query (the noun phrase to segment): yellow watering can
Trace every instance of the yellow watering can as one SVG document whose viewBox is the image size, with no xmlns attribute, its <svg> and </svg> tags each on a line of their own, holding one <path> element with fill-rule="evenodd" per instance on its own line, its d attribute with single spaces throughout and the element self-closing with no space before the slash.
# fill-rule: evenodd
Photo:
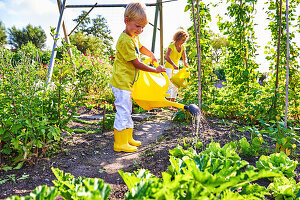
<svg viewBox="0 0 300 200">
<path fill-rule="evenodd" d="M 137 79 L 133 85 L 132 97 L 137 104 L 141 107 L 146 110 L 150 110 L 154 108 L 163 107 L 171 107 L 171 106 L 183 109 L 190 110 L 191 114 L 196 115 L 200 110 L 197 105 L 192 104 L 188 106 L 178 103 L 169 101 L 164 98 L 170 95 L 166 94 L 169 86 L 169 79 L 165 72 L 159 73 L 148 72 L 140 70 L 138 74 Z M 149 63 L 152 59 L 146 59 L 143 63 Z M 157 67 L 158 65 L 155 61 L 153 64 Z"/>
<path fill-rule="evenodd" d="M 190 74 L 187 70 L 185 66 L 184 68 L 183 68 L 177 73 L 173 76 L 170 79 L 171 82 L 178 88 L 182 87 L 186 87 L 188 84 L 189 83 L 185 80 L 190 76 Z"/>
</svg>

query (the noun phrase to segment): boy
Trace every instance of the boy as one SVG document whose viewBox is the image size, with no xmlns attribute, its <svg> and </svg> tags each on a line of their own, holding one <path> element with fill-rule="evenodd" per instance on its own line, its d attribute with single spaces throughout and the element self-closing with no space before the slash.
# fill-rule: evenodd
<svg viewBox="0 0 300 200">
<path fill-rule="evenodd" d="M 136 80 L 138 71 L 140 70 L 159 73 L 166 70 L 160 66 L 155 69 L 140 62 L 140 53 L 150 57 L 152 61 L 157 61 L 153 53 L 143 46 L 141 44 L 138 37 L 143 31 L 143 29 L 146 25 L 148 23 L 145 10 L 140 3 L 131 3 L 126 6 L 124 16 L 125 30 L 122 32 L 117 42 L 116 49 L 116 56 L 114 64 L 112 77 L 110 82 L 110 86 L 116 99 L 114 103 L 117 111 L 115 115 L 114 128 L 114 151 L 133 152 L 137 150 L 137 146 L 141 146 L 141 142 L 134 140 L 132 136 L 133 130 L 133 122 L 131 117 L 132 109 L 131 93 L 134 82 Z"/>
</svg>

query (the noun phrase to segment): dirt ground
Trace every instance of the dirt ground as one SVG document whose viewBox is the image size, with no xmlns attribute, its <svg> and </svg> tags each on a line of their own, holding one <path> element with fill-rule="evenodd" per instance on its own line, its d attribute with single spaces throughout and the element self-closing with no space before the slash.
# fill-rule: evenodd
<svg viewBox="0 0 300 200">
<path fill-rule="evenodd" d="M 105 183 L 109 184 L 112 188 L 109 199 L 124 200 L 127 188 L 118 172 L 120 170 L 131 172 L 141 168 L 147 169 L 156 176 L 161 177 L 161 173 L 167 170 L 169 164 L 169 150 L 175 148 L 177 144 L 183 144 L 183 136 L 187 141 L 191 142 L 195 136 L 193 133 L 192 123 L 176 123 L 171 120 L 174 111 L 164 110 L 160 110 L 156 112 L 149 112 L 147 117 L 135 119 L 134 137 L 142 142 L 142 146 L 139 147 L 137 152 L 129 153 L 113 152 L 113 132 L 109 131 L 93 133 L 76 133 L 72 136 L 66 136 L 63 145 L 63 151 L 50 158 L 42 158 L 35 166 L 24 166 L 21 170 L 4 171 L 0 171 L 0 180 L 7 179 L 8 176 L 15 178 L 0 185 L 0 199 L 4 199 L 13 195 L 24 196 L 28 194 L 39 185 L 44 185 L 53 186 L 52 182 L 55 178 L 51 170 L 51 167 L 59 168 L 65 172 L 70 173 L 76 177 L 80 176 L 103 179 Z M 201 131 L 198 137 L 204 144 L 208 144 L 212 139 L 222 145 L 230 141 L 238 140 L 241 135 L 234 131 L 235 121 L 226 122 L 222 120 L 214 118 L 206 117 L 207 123 Z M 71 128 L 90 130 L 101 130 L 100 125 L 92 125 L 73 121 L 70 125 Z M 242 158 L 254 165 L 258 157 L 252 157 L 250 159 Z M 96 110 L 87 110 L 83 114 L 97 114 Z M 300 179 L 299 175 L 300 169 L 299 164 L 296 170 L 298 174 L 296 178 L 298 183 Z M 19 180 L 24 174 L 29 176 L 23 180 Z M 246 134 L 247 137 L 251 136 Z"/>
</svg>

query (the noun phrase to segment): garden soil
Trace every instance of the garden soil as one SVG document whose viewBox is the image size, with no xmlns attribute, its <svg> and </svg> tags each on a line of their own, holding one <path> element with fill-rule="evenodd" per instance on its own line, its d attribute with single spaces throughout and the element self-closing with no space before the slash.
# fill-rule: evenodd
<svg viewBox="0 0 300 200">
<path fill-rule="evenodd" d="M 153 174 L 160 178 L 162 172 L 167 171 L 169 163 L 169 150 L 175 148 L 177 144 L 183 145 L 183 137 L 186 143 L 194 141 L 196 136 L 205 144 L 210 143 L 212 139 L 222 145 L 228 142 L 238 140 L 241 136 L 250 137 L 250 133 L 245 133 L 242 136 L 240 132 L 234 132 L 237 122 L 233 121 L 226 121 L 214 118 L 206 117 L 206 121 L 198 136 L 193 133 L 192 123 L 180 123 L 172 121 L 172 116 L 175 111 L 159 109 L 149 112 L 132 116 L 135 122 L 134 137 L 142 142 L 142 146 L 138 147 L 138 151 L 133 153 L 113 152 L 113 131 L 107 131 L 101 132 L 102 128 L 100 124 L 90 124 L 74 121 L 69 124 L 70 128 L 78 130 L 81 129 L 86 132 L 78 131 L 71 135 L 66 135 L 60 152 L 56 153 L 50 157 L 44 158 L 40 158 L 36 164 L 32 165 L 25 165 L 21 170 L 0 171 L 0 181 L 6 179 L 11 179 L 0 185 L 0 199 L 4 199 L 13 195 L 23 196 L 27 195 L 39 185 L 44 185 L 53 186 L 52 180 L 56 179 L 51 170 L 52 167 L 58 168 L 66 173 L 70 173 L 76 177 L 80 176 L 94 178 L 101 178 L 106 183 L 110 185 L 111 190 L 109 199 L 125 199 L 125 194 L 128 190 L 118 171 L 121 170 L 128 172 L 132 172 L 138 169 L 143 168 L 147 169 Z M 79 115 L 92 116 L 98 115 L 101 111 L 95 109 L 89 110 L 85 109 L 81 109 Z M 254 166 L 259 157 L 252 157 L 244 159 Z M 268 185 L 267 181 L 261 180 L 260 185 Z M 85 119 L 93 122 L 98 120 L 97 119 Z M 298 165 L 296 172 L 299 174 L 300 168 Z M 295 178 L 299 182 L 299 175 Z M 21 177 L 27 177 L 23 181 Z M 92 133 L 87 132 L 98 130 Z M 60 196 L 55 199 L 62 199 Z"/>
</svg>

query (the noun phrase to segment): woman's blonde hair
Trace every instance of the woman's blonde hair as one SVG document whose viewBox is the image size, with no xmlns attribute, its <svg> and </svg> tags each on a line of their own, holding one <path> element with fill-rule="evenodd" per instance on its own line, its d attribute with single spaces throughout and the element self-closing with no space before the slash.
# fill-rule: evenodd
<svg viewBox="0 0 300 200">
<path fill-rule="evenodd" d="M 173 41 L 176 42 L 180 41 L 182 38 L 185 38 L 185 42 L 187 40 L 189 36 L 188 33 L 183 30 L 180 30 L 176 32 L 173 37 Z"/>
<path fill-rule="evenodd" d="M 136 3 L 129 3 L 126 7 L 124 15 L 124 18 L 126 18 L 126 17 L 131 21 L 135 20 L 141 22 L 139 23 L 143 23 L 145 26 L 148 22 L 147 17 L 145 10 L 145 6 L 138 2 L 134 2 Z"/>
</svg>

